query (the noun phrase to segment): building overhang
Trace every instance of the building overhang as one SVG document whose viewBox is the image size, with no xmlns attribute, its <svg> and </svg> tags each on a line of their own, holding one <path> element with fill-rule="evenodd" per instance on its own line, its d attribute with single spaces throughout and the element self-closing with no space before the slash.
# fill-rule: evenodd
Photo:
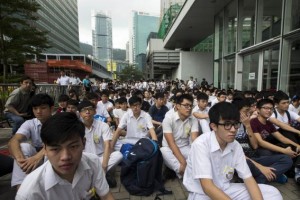
<svg viewBox="0 0 300 200">
<path fill-rule="evenodd" d="M 167 34 L 164 39 L 164 48 L 169 49 L 186 49 L 191 48 L 210 35 L 214 33 L 214 16 L 224 8 L 231 0 L 187 0 L 183 6 L 175 21 L 173 23 Z"/>
</svg>

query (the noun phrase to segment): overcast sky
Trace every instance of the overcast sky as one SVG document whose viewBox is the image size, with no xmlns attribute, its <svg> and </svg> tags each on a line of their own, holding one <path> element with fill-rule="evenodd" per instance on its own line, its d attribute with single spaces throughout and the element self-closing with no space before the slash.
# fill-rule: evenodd
<svg viewBox="0 0 300 200">
<path fill-rule="evenodd" d="M 107 11 L 111 13 L 112 19 L 113 44 L 113 48 L 117 48 L 126 49 L 126 43 L 129 39 L 129 24 L 132 10 L 146 12 L 152 15 L 159 16 L 160 10 L 160 0 L 78 0 L 79 26 L 79 33 L 80 41 L 85 43 L 92 44 L 91 16 L 91 10 L 102 11 Z"/>
</svg>

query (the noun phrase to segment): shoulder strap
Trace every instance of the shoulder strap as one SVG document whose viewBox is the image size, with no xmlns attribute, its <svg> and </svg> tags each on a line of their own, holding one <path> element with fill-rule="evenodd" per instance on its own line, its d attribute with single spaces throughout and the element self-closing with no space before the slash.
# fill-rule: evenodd
<svg viewBox="0 0 300 200">
<path fill-rule="evenodd" d="M 278 110 L 274 109 L 275 118 L 277 119 L 278 113 L 277 115 L 277 111 Z"/>
<path fill-rule="evenodd" d="M 288 110 L 286 110 L 286 112 L 288 119 L 288 120 L 289 125 L 291 121 L 291 117 L 290 114 Z"/>
</svg>

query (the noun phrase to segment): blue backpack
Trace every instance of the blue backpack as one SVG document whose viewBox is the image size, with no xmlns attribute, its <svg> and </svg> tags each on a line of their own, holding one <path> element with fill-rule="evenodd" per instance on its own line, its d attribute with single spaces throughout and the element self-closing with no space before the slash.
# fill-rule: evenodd
<svg viewBox="0 0 300 200">
<path fill-rule="evenodd" d="M 147 138 L 142 138 L 128 151 L 127 157 L 123 159 L 123 163 L 121 169 L 121 182 L 129 193 L 132 195 L 143 196 L 147 196 L 151 195 L 155 191 L 159 191 L 162 193 L 159 195 L 170 194 L 173 192 L 165 190 L 162 180 L 162 167 L 163 159 L 158 144 L 154 141 Z"/>
</svg>

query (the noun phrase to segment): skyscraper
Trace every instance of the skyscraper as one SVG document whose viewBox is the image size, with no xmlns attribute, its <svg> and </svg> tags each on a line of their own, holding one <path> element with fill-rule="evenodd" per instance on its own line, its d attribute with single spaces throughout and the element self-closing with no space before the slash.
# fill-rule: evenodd
<svg viewBox="0 0 300 200">
<path fill-rule="evenodd" d="M 78 13 L 77 0 L 52 1 L 36 0 L 36 2 L 40 4 L 41 8 L 38 12 L 39 19 L 37 22 L 37 27 L 44 31 L 48 31 L 48 37 L 52 48 L 47 49 L 45 53 L 68 53 L 75 54 L 80 52 L 79 43 Z"/>
<path fill-rule="evenodd" d="M 148 35 L 152 32 L 158 32 L 159 24 L 159 17 L 155 16 L 151 16 L 149 13 L 133 11 L 132 13 L 133 15 L 130 33 L 130 40 L 129 47 L 130 51 L 129 54 L 129 58 L 131 63 L 136 63 L 136 59 L 139 54 L 145 54 L 146 52 Z M 141 63 L 139 63 L 140 68 L 141 67 Z"/>
<path fill-rule="evenodd" d="M 100 64 L 104 66 L 108 66 L 109 65 L 107 64 L 112 62 L 112 24 L 111 18 L 109 13 L 101 11 L 93 11 L 92 14 L 92 30 L 93 52 L 93 56 L 98 60 Z"/>
</svg>

